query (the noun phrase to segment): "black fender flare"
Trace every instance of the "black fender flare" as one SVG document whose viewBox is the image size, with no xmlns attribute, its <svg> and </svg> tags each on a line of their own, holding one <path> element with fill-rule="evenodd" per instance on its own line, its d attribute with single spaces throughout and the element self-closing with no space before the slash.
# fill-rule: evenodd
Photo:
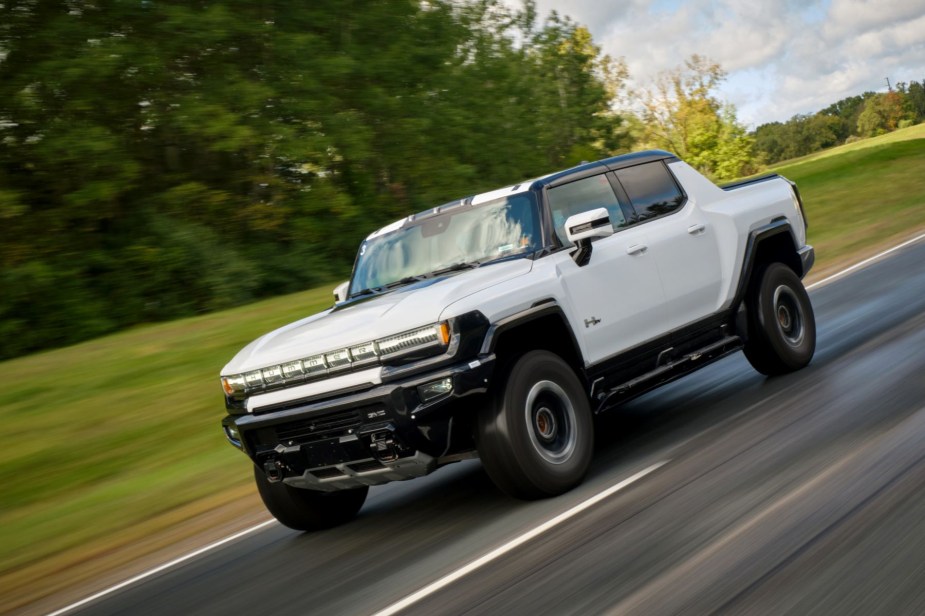
<svg viewBox="0 0 925 616">
<path fill-rule="evenodd" d="M 505 317 L 490 325 L 485 335 L 479 355 L 486 355 L 494 353 L 502 334 L 523 325 L 542 318 L 553 316 L 559 319 L 562 323 L 568 336 L 569 341 L 578 363 L 574 367 L 579 374 L 579 378 L 584 378 L 584 360 L 579 343 L 570 323 L 560 305 L 552 297 L 535 302 L 530 308 Z"/>
<path fill-rule="evenodd" d="M 772 238 L 786 234 L 793 249 L 796 260 L 800 265 L 797 274 L 802 279 L 809 267 L 805 267 L 797 248 L 797 241 L 789 221 L 784 218 L 779 218 L 749 232 L 745 249 L 743 262 L 736 290 L 731 306 L 734 312 L 743 304 L 747 290 L 750 284 L 755 270 L 757 254 L 760 244 Z"/>
</svg>

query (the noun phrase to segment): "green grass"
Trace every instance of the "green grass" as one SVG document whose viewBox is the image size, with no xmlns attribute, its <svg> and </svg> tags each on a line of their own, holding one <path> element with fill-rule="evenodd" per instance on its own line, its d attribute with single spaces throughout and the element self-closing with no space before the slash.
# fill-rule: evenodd
<svg viewBox="0 0 925 616">
<path fill-rule="evenodd" d="M 266 331 L 329 306 L 334 282 L 323 287 L 212 315 L 143 327 L 75 346 L 0 363 L 4 384 L 0 391 L 0 414 L 5 444 L 0 450 L 0 584 L 24 593 L 29 583 L 47 584 L 50 576 L 73 577 L 81 564 L 134 539 L 142 532 L 159 532 L 212 506 L 223 492 L 240 493 L 250 485 L 249 461 L 225 442 L 219 423 L 224 411 L 217 375 L 222 366 L 246 343 Z M 925 225 L 925 137 L 925 128 L 918 126 L 901 135 L 818 155 L 812 160 L 792 161 L 776 169 L 800 185 L 810 223 L 810 240 L 817 248 L 817 268 L 852 259 L 871 247 Z"/>
<path fill-rule="evenodd" d="M 225 411 L 217 375 L 224 364 L 247 342 L 271 329 L 330 306 L 332 285 L 211 315 L 140 328 L 70 347 L 0 363 L 5 385 L 0 390 L 0 420 L 6 445 L 0 451 L 0 576 L 80 546 L 90 547 L 116 533 L 225 489 L 249 482 L 249 461 L 224 441 L 219 422 Z"/>
<path fill-rule="evenodd" d="M 776 163 L 774 167 L 789 166 L 797 163 L 808 162 L 859 150 L 908 140 L 925 139 L 925 122 L 916 125 L 898 130 L 876 137 L 866 138 L 847 144 L 830 148 L 801 157 Z"/>
<path fill-rule="evenodd" d="M 900 236 L 925 224 L 925 124 L 904 130 L 922 133 L 923 139 L 887 139 L 890 135 L 879 138 L 877 142 L 857 148 L 858 143 L 847 145 L 839 154 L 821 155 L 814 159 L 788 162 L 773 169 L 797 183 L 804 200 L 809 223 L 808 238 L 816 249 L 819 266 L 854 259 L 871 246 L 877 246 L 889 238 Z"/>
</svg>

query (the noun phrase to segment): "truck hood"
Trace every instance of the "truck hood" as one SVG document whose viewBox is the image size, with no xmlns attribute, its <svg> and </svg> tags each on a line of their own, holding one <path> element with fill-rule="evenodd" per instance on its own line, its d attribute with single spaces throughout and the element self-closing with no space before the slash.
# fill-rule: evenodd
<svg viewBox="0 0 925 616">
<path fill-rule="evenodd" d="M 387 293 L 333 308 L 282 327 L 259 338 L 242 349 L 222 370 L 223 375 L 240 373 L 368 342 L 439 321 L 445 308 L 451 304 L 470 295 L 528 273 L 532 268 L 533 262 L 529 257 L 485 265 L 475 269 L 424 280 Z"/>
</svg>

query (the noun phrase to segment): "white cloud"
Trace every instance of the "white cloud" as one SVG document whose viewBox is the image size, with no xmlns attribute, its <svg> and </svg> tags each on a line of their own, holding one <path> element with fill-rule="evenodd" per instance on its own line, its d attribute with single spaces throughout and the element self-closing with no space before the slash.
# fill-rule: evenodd
<svg viewBox="0 0 925 616">
<path fill-rule="evenodd" d="M 871 0 L 832 0 L 824 30 L 827 38 L 835 39 L 895 25 L 903 21 L 920 17 L 925 9 L 925 3 L 914 0 L 894 0 L 890 2 Z"/>
<path fill-rule="evenodd" d="M 740 119 L 751 125 L 777 120 L 785 120 L 795 114 L 813 112 L 845 97 L 872 90 L 885 90 L 887 76 L 893 82 L 925 79 L 925 0 L 559 0 L 537 0 L 541 16 L 553 9 L 587 26 L 605 53 L 625 57 L 634 82 L 645 84 L 660 71 L 680 66 L 692 53 L 698 53 L 720 63 L 730 76 L 721 94 L 738 107 Z M 504 0 L 517 7 L 519 0 Z"/>
</svg>

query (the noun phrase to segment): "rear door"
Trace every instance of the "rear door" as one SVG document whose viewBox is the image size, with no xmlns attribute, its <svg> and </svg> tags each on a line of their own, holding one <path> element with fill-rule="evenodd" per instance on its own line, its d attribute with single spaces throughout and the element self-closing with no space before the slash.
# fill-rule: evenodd
<svg viewBox="0 0 925 616">
<path fill-rule="evenodd" d="M 632 206 L 640 228 L 645 230 L 652 258 L 656 262 L 664 293 L 665 305 L 663 331 L 673 330 L 715 313 L 718 307 L 722 285 L 722 271 L 716 230 L 691 197 L 685 194 L 663 161 L 657 161 L 617 170 L 616 177 Z"/>
</svg>

